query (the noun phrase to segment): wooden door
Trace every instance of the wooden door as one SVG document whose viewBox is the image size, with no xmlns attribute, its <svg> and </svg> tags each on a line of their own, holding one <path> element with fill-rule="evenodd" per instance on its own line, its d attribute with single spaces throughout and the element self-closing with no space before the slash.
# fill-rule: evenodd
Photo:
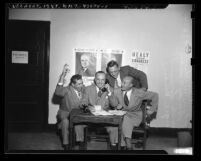
<svg viewBox="0 0 201 161">
<path fill-rule="evenodd" d="M 42 21 L 35 21 L 13 20 L 9 20 L 6 26 L 6 82 L 5 91 L 6 101 L 5 106 L 6 118 L 6 123 L 9 130 L 15 131 L 21 130 L 25 131 L 40 130 L 44 129 L 48 122 L 48 104 L 49 72 L 49 48 L 50 22 Z"/>
</svg>

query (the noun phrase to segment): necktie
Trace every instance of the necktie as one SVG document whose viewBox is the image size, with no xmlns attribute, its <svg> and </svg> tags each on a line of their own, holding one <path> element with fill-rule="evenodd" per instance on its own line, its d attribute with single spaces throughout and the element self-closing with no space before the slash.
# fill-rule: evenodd
<svg viewBox="0 0 201 161">
<path fill-rule="evenodd" d="M 115 79 L 115 83 L 114 88 L 119 88 L 117 79 Z"/>
<path fill-rule="evenodd" d="M 81 92 L 78 92 L 78 96 L 80 100 L 81 97 Z"/>
<path fill-rule="evenodd" d="M 129 103 L 129 102 L 127 94 L 127 91 L 124 96 L 124 102 L 127 107 Z"/>
<path fill-rule="evenodd" d="M 99 97 L 101 97 L 102 93 L 101 89 L 99 89 L 98 96 Z"/>
</svg>

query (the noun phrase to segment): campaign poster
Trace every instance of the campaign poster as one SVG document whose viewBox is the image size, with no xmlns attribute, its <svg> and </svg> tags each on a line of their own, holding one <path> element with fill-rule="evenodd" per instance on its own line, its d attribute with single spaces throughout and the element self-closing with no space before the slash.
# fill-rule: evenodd
<svg viewBox="0 0 201 161">
<path fill-rule="evenodd" d="M 133 67 L 146 73 L 147 75 L 148 70 L 148 66 L 150 58 L 150 52 L 134 51 L 132 53 L 132 58 L 131 62 L 132 60 L 132 65 Z"/>
<path fill-rule="evenodd" d="M 122 58 L 123 50 L 111 50 L 108 49 L 104 50 L 100 50 L 101 58 L 101 70 L 105 72 L 107 72 L 106 69 L 108 62 L 112 60 L 116 61 L 119 65 L 120 67 L 122 64 Z"/>
</svg>

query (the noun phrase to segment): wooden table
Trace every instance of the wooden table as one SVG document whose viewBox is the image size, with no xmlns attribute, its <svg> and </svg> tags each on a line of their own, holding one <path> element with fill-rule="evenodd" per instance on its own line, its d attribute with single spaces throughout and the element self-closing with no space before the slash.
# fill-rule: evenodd
<svg viewBox="0 0 201 161">
<path fill-rule="evenodd" d="M 122 124 L 123 116 L 112 115 L 102 116 L 96 116 L 90 113 L 84 113 L 82 110 L 78 109 L 73 109 L 70 113 L 70 126 L 69 124 L 70 132 L 69 138 L 70 142 L 70 149 L 74 148 L 73 147 L 74 128 L 74 124 L 93 124 L 91 123 L 100 124 L 108 124 L 112 126 L 117 126 L 118 128 L 118 150 L 120 150 L 121 144 L 121 138 Z"/>
</svg>

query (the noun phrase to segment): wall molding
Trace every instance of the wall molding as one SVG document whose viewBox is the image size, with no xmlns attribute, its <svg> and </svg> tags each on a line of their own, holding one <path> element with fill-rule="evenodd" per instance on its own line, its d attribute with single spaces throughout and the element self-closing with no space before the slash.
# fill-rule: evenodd
<svg viewBox="0 0 201 161">
<path fill-rule="evenodd" d="M 148 131 L 148 134 L 151 135 L 161 136 L 168 137 L 177 137 L 177 133 L 181 131 L 187 131 L 192 132 L 192 129 L 188 128 L 175 128 L 159 127 L 150 127 Z M 55 134 L 57 132 L 57 128 L 56 124 L 48 124 L 47 128 L 45 129 L 44 130 L 44 131 L 49 132 L 54 132 L 55 130 Z"/>
</svg>

